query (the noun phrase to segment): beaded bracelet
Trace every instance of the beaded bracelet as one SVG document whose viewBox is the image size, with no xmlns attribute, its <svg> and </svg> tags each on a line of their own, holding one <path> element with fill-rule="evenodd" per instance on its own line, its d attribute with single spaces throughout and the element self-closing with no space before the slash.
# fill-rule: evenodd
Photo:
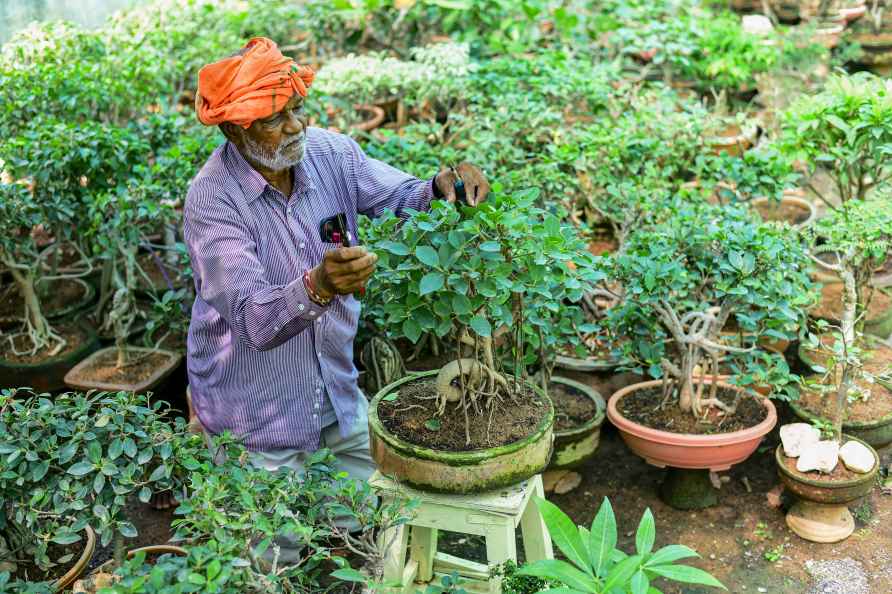
<svg viewBox="0 0 892 594">
<path fill-rule="evenodd" d="M 312 301 L 321 306 L 326 306 L 331 302 L 332 298 L 324 299 L 316 291 L 311 278 L 310 270 L 306 270 L 303 276 L 303 280 L 308 296 Z"/>
</svg>

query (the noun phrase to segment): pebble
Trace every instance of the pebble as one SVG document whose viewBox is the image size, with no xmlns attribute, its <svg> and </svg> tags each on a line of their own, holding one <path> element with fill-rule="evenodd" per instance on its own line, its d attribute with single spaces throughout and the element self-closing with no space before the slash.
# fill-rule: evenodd
<svg viewBox="0 0 892 594">
<path fill-rule="evenodd" d="M 820 441 L 803 448 L 797 462 L 797 470 L 801 472 L 807 472 L 815 470 L 825 473 L 831 473 L 838 463 L 839 457 L 839 444 L 835 441 L 828 440 L 826 441 Z"/>
<path fill-rule="evenodd" d="M 752 15 L 744 15 L 742 18 L 742 26 L 743 30 L 752 35 L 763 36 L 770 34 L 773 30 L 773 26 L 769 18 L 760 14 L 756 14 Z"/>
<path fill-rule="evenodd" d="M 806 594 L 870 594 L 868 577 L 861 563 L 847 557 L 840 559 L 834 559 L 823 561 L 808 560 L 805 564 L 806 569 L 815 581 Z"/>
<path fill-rule="evenodd" d="M 852 471 L 860 473 L 868 473 L 873 469 L 876 462 L 873 453 L 866 447 L 862 444 L 856 441 L 849 441 L 842 446 L 839 451 L 839 457 L 847 468 Z"/>
<path fill-rule="evenodd" d="M 785 425 L 780 428 L 780 436 L 782 441 L 784 452 L 786 456 L 795 458 L 799 457 L 803 448 L 820 441 L 820 431 L 812 425 L 805 423 L 793 423 Z"/>
<path fill-rule="evenodd" d="M 564 470 L 558 470 L 554 471 L 546 471 L 543 475 L 543 487 L 545 492 L 548 493 L 553 492 L 557 483 L 570 471 Z"/>
<path fill-rule="evenodd" d="M 581 482 L 581 474 L 574 472 L 568 472 L 554 485 L 554 493 L 559 495 L 568 493 L 578 487 Z"/>
</svg>

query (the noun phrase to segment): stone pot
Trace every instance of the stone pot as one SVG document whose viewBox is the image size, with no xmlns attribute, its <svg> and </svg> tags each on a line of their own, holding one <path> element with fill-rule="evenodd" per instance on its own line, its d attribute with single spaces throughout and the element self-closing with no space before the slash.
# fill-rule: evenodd
<svg viewBox="0 0 892 594">
<path fill-rule="evenodd" d="M 86 542 L 83 551 L 75 564 L 63 575 L 53 582 L 52 586 L 58 594 L 67 591 L 74 582 L 81 576 L 92 559 L 95 552 L 96 544 L 96 534 L 88 524 L 84 529 L 86 537 Z"/>
<path fill-rule="evenodd" d="M 661 468 L 668 467 L 687 469 L 707 469 L 713 471 L 723 471 L 745 460 L 755 451 L 762 439 L 776 425 L 777 415 L 773 402 L 766 398 L 761 400 L 768 413 L 765 419 L 756 426 L 735 432 L 713 435 L 678 434 L 646 427 L 627 419 L 619 412 L 618 404 L 626 396 L 636 391 L 662 386 L 662 380 L 653 380 L 630 385 L 617 391 L 609 400 L 607 411 L 608 418 L 619 430 L 623 439 L 630 449 L 650 464 Z M 718 387 L 739 391 L 740 388 L 719 380 Z M 711 378 L 706 377 L 703 382 L 712 384 Z"/>
<path fill-rule="evenodd" d="M 166 360 L 154 370 L 150 376 L 141 381 L 129 382 L 107 382 L 96 380 L 85 375 L 85 370 L 91 366 L 96 359 L 102 358 L 116 351 L 116 347 L 109 347 L 95 352 L 72 368 L 64 377 L 65 384 L 76 390 L 89 390 L 145 392 L 155 388 L 175 370 L 182 357 L 179 353 L 167 350 L 128 346 L 126 351 L 133 355 L 142 355 L 152 353 L 157 353 L 165 356 Z"/>
<path fill-rule="evenodd" d="M 562 430 L 554 430 L 554 451 L 548 468 L 552 470 L 575 468 L 593 456 L 599 445 L 601 426 L 605 418 L 606 403 L 600 393 L 593 388 L 580 382 L 558 376 L 552 376 L 551 383 L 560 384 L 574 388 L 583 393 L 594 402 L 597 408 L 596 414 L 583 425 L 573 428 Z"/>
<path fill-rule="evenodd" d="M 781 481 L 786 488 L 797 496 L 798 500 L 786 515 L 786 522 L 792 531 L 801 537 L 812 542 L 829 543 L 841 541 L 851 535 L 854 530 L 854 521 L 848 509 L 847 504 L 867 495 L 873 489 L 880 466 L 878 454 L 870 445 L 859 439 L 848 435 L 843 435 L 845 441 L 858 441 L 870 449 L 876 461 L 872 470 L 854 479 L 842 481 L 820 481 L 808 478 L 803 473 L 787 468 L 784 462 L 785 457 L 782 444 L 778 446 L 775 453 L 776 464 Z"/>
<path fill-rule="evenodd" d="M 100 342 L 94 330 L 86 324 L 81 324 L 80 328 L 84 331 L 84 339 L 83 344 L 72 352 L 35 363 L 21 363 L 0 359 L 0 387 L 30 387 L 39 393 L 63 390 L 66 386 L 64 378 L 69 371 L 82 360 L 100 348 Z"/>
<path fill-rule="evenodd" d="M 400 386 L 418 379 L 437 376 L 438 370 L 409 375 L 383 388 L 372 399 L 369 410 L 370 451 L 381 473 L 420 490 L 438 492 L 465 494 L 484 492 L 515 484 L 543 471 L 547 466 L 552 454 L 554 410 L 550 400 L 537 386 L 530 384 L 548 406 L 548 410 L 531 435 L 505 446 L 461 452 L 443 451 L 412 444 L 398 437 L 386 429 L 378 416 L 377 410 L 382 398 L 398 390 Z"/>
<path fill-rule="evenodd" d="M 816 217 L 816 211 L 814 205 L 809 201 L 803 198 L 790 194 L 785 193 L 778 203 L 774 203 L 766 197 L 762 197 L 753 199 L 750 204 L 760 215 L 765 221 L 778 220 L 783 220 L 791 225 L 791 227 L 798 229 L 804 228 L 812 224 Z M 771 219 L 771 211 L 781 206 L 793 207 L 802 212 L 806 219 L 796 224 L 795 220 L 781 219 Z"/>
<path fill-rule="evenodd" d="M 724 152 L 731 156 L 740 156 L 750 148 L 755 143 L 758 133 L 758 127 L 755 122 L 748 122 L 742 127 L 736 124 L 730 124 L 723 130 L 719 133 L 705 139 L 706 143 L 710 148 L 714 154 L 718 155 Z"/>
</svg>

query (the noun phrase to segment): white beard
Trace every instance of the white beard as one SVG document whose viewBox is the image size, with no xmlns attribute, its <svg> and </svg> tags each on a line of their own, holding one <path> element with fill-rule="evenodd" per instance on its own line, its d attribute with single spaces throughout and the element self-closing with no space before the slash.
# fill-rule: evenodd
<svg viewBox="0 0 892 594">
<path fill-rule="evenodd" d="M 298 164 L 304 158 L 306 142 L 306 134 L 302 133 L 297 140 L 292 140 L 287 146 L 290 150 L 294 143 L 298 143 L 299 147 L 295 156 L 286 156 L 284 152 L 286 148 L 286 144 L 280 144 L 276 151 L 272 153 L 264 149 L 260 144 L 255 142 L 246 134 L 243 135 L 244 145 L 248 157 L 259 165 L 273 171 L 281 171 L 292 167 Z"/>
</svg>

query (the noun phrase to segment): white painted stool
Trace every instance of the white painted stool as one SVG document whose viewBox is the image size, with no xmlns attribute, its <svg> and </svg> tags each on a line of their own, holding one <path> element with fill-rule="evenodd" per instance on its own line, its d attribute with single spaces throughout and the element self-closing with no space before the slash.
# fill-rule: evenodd
<svg viewBox="0 0 892 594">
<path fill-rule="evenodd" d="M 389 594 L 415 594 L 436 578 L 456 572 L 467 580 L 462 585 L 468 592 L 494 594 L 501 594 L 501 578 L 490 578 L 489 570 L 509 560 L 517 562 L 515 539 L 517 525 L 521 525 L 525 555 L 528 562 L 553 558 L 551 538 L 532 496 L 544 497 L 541 474 L 515 485 L 486 493 L 470 495 L 439 494 L 419 491 L 401 484 L 376 472 L 369 482 L 383 500 L 398 498 L 418 499 L 420 504 L 415 511 L 415 516 L 408 524 L 391 529 L 382 535 L 382 542 L 392 542 L 385 561 L 384 581 L 400 583 L 401 587 L 390 589 Z M 468 534 L 485 536 L 488 566 L 436 551 L 438 529 Z M 411 528 L 411 547 L 408 541 Z"/>
</svg>

